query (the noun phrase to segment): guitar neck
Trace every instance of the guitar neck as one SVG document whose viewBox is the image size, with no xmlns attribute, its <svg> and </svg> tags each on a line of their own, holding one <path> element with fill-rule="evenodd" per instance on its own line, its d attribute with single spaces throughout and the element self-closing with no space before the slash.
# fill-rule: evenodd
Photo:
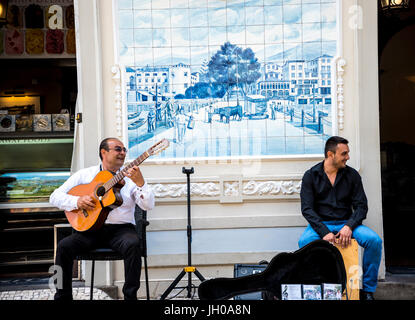
<svg viewBox="0 0 415 320">
<path fill-rule="evenodd" d="M 125 178 L 124 173 L 129 169 L 133 167 L 134 166 L 138 166 L 149 157 L 149 155 L 148 151 L 146 151 L 136 159 L 133 161 L 129 163 L 118 173 L 113 176 L 110 180 L 105 183 L 104 184 L 105 190 L 108 191 L 123 179 Z"/>
</svg>

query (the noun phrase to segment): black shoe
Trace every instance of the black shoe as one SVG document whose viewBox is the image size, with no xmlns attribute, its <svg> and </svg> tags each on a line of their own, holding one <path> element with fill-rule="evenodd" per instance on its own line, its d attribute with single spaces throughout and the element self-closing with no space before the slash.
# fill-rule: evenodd
<svg viewBox="0 0 415 320">
<path fill-rule="evenodd" d="M 360 300 L 365 301 L 370 301 L 375 300 L 372 292 L 366 292 L 362 290 L 360 292 Z"/>
<path fill-rule="evenodd" d="M 73 301 L 72 290 L 72 288 L 69 292 L 61 289 L 58 289 L 55 294 L 54 296 L 54 300 L 61 301 Z"/>
</svg>

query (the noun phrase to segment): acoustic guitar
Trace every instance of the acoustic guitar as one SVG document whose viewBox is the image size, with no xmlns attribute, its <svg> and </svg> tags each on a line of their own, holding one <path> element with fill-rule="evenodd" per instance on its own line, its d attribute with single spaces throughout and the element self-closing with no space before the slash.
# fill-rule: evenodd
<svg viewBox="0 0 415 320">
<path fill-rule="evenodd" d="M 342 285 L 342 293 L 346 288 L 347 276 L 342 256 L 338 249 L 327 241 L 323 240 L 316 240 L 294 252 L 283 252 L 276 255 L 270 262 L 263 272 L 236 278 L 217 278 L 206 280 L 199 285 L 198 292 L 200 300 L 218 300 L 229 299 L 237 295 L 261 291 L 266 293 L 269 299 L 281 299 L 281 284 L 309 284 L 336 283 Z"/>
<path fill-rule="evenodd" d="M 81 209 L 77 209 L 70 211 L 65 211 L 66 218 L 74 229 L 78 231 L 97 230 L 102 226 L 111 210 L 121 205 L 123 202 L 120 192 L 122 186 L 119 182 L 125 178 L 124 173 L 129 169 L 140 164 L 149 157 L 162 151 L 170 145 L 168 139 L 163 139 L 154 145 L 133 161 L 125 166 L 119 173 L 115 174 L 109 171 L 104 170 L 99 172 L 89 184 L 82 184 L 74 187 L 67 193 L 71 195 L 78 196 L 90 195 L 94 199 L 95 205 L 94 209 L 90 210 Z"/>
</svg>

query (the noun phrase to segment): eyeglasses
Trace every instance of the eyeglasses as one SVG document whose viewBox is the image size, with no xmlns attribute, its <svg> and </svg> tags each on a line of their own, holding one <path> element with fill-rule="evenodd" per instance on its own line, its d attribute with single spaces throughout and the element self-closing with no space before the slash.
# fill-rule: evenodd
<svg viewBox="0 0 415 320">
<path fill-rule="evenodd" d="M 123 151 L 125 152 L 123 153 L 127 153 L 128 151 L 129 150 L 124 147 L 117 146 L 112 149 L 110 147 L 109 150 L 114 150 L 119 153 Z"/>
</svg>

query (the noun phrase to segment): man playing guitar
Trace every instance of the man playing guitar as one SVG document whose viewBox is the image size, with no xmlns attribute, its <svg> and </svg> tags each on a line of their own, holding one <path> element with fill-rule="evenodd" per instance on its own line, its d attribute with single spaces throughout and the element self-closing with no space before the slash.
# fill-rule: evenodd
<svg viewBox="0 0 415 320">
<path fill-rule="evenodd" d="M 127 151 L 122 142 L 115 138 L 106 138 L 100 143 L 99 154 L 102 164 L 79 170 L 74 174 L 60 187 L 54 191 L 50 197 L 50 204 L 68 212 L 79 210 L 86 215 L 97 207 L 104 209 L 103 202 L 92 194 L 78 195 L 70 195 L 70 190 L 77 186 L 89 184 L 102 171 L 108 171 L 114 174 L 120 171 L 125 178 L 119 182 L 122 203 L 112 207 L 101 227 L 80 232 L 76 231 L 58 243 L 56 254 L 55 264 L 61 267 L 63 275 L 62 288 L 58 288 L 55 295 L 55 300 L 72 300 L 72 271 L 73 261 L 78 254 L 88 251 L 101 245 L 108 246 L 123 255 L 124 259 L 125 282 L 123 288 L 124 300 L 136 300 L 140 284 L 141 262 L 141 256 L 138 236 L 134 226 L 135 224 L 134 213 L 136 203 L 142 210 L 151 210 L 154 206 L 154 195 L 151 189 L 146 183 L 138 166 L 134 165 L 126 170 L 119 171 L 124 164 Z"/>
</svg>

